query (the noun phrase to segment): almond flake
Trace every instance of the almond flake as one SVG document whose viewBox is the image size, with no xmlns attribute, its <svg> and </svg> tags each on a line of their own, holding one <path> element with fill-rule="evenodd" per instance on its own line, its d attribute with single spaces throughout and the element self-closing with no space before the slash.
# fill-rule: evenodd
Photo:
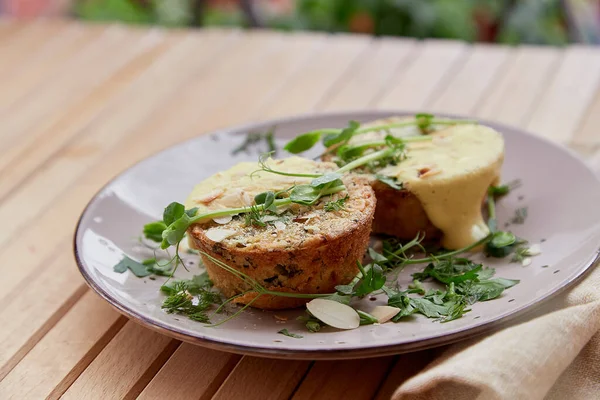
<svg viewBox="0 0 600 400">
<path fill-rule="evenodd" d="M 275 221 L 274 224 L 275 228 L 279 231 L 281 231 L 285 230 L 286 226 L 286 224 L 281 221 Z"/>
<path fill-rule="evenodd" d="M 200 197 L 197 197 L 192 200 L 196 203 L 198 203 L 207 205 L 209 204 L 216 199 L 220 197 L 224 194 L 224 190 L 220 189 L 218 189 L 211 192 Z"/>
<path fill-rule="evenodd" d="M 369 313 L 373 316 L 378 320 L 378 323 L 382 324 L 392 319 L 396 315 L 400 312 L 399 308 L 388 306 L 377 306 Z"/>
<path fill-rule="evenodd" d="M 215 223 L 223 225 L 228 223 L 232 221 L 232 215 L 229 215 L 225 216 L 216 218 L 212 218 Z"/>
<path fill-rule="evenodd" d="M 317 298 L 312 300 L 306 305 L 309 312 L 315 317 L 324 323 L 332 327 L 340 329 L 355 329 L 359 327 L 360 323 L 360 318 L 357 312 L 351 307 L 347 305 L 331 300 Z"/>
<path fill-rule="evenodd" d="M 238 233 L 234 230 L 221 228 L 213 228 L 206 231 L 205 234 L 209 239 L 215 242 L 220 242 L 225 239 L 235 235 Z"/>
<path fill-rule="evenodd" d="M 541 248 L 539 244 L 534 244 L 527 249 L 527 255 L 530 256 L 536 256 L 541 254 Z"/>
</svg>

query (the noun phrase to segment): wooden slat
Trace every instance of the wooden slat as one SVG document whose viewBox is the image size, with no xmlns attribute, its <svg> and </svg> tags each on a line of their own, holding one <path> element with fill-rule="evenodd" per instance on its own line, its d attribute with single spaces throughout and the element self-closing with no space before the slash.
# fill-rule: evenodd
<svg viewBox="0 0 600 400">
<path fill-rule="evenodd" d="M 35 178 L 25 182 L 4 201 L 4 207 L 0 210 L 0 214 L 17 211 L 21 215 L 12 221 L 16 224 L 22 224 L 37 214 L 49 200 L 57 196 L 84 173 L 86 169 L 98 162 L 106 161 L 104 156 L 137 125 L 165 102 L 165 97 L 174 94 L 179 86 L 185 84 L 186 79 L 201 72 L 200 66 L 208 62 L 213 52 L 203 53 L 197 50 L 202 37 L 190 36 L 165 57 L 148 69 L 102 113 L 85 128 L 84 134 L 80 135 L 39 171 Z M 76 117 L 74 121 L 73 135 L 81 129 L 81 121 Z M 178 74 L 168 73 L 179 63 Z M 56 136 L 46 137 L 49 147 Z M 0 233 L 0 243 L 9 237 Z M 196 56 L 191 58 L 190 53 L 195 51 Z M 188 61 L 181 65 L 183 59 Z M 27 204 L 27 209 L 22 208 Z"/>
<path fill-rule="evenodd" d="M 95 294 L 88 291 L 81 299 L 56 325 L 49 334 L 43 337 L 35 347 L 0 383 L 0 398 L 6 399 L 11 397 L 23 399 L 58 398 L 71 384 L 126 322 L 125 318 L 121 316 Z"/>
<path fill-rule="evenodd" d="M 0 344 L 0 380 L 4 377 L 39 340 L 50 328 L 54 326 L 78 299 L 82 296 L 86 289 L 76 268 L 72 268 L 72 256 L 67 252 L 68 246 L 58 248 L 62 251 L 54 261 L 46 260 L 50 264 L 39 271 L 36 277 L 30 281 L 25 286 L 5 297 L 5 302 L 0 314 Z"/>
<path fill-rule="evenodd" d="M 406 110 L 415 111 L 422 110 L 433 93 L 449 83 L 452 79 L 452 69 L 461 65 L 468 50 L 468 46 L 461 42 L 430 40 L 422 43 L 413 61 L 409 63 L 406 71 L 400 78 L 390 82 L 390 88 L 376 104 L 380 108 L 394 110 Z"/>
<path fill-rule="evenodd" d="M 66 391 L 62 398 L 78 400 L 91 399 L 132 399 L 138 396 L 142 390 L 177 347 L 179 342 L 157 333 L 152 332 L 137 324 L 129 321 L 119 332 L 115 337 L 100 353 Z M 118 364 L 119 368 L 115 368 Z"/>
<path fill-rule="evenodd" d="M 108 28 L 105 26 L 84 26 L 77 24 L 72 24 L 63 33 L 53 41 L 53 47 L 49 44 L 44 47 L 43 51 L 36 53 L 36 60 L 30 61 L 27 65 L 19 66 L 18 73 L 13 73 L 12 76 L 3 83 L 3 89 L 0 93 L 0 113 L 4 112 L 10 105 L 20 99 L 45 80 L 54 79 L 54 75 L 65 69 L 71 60 L 85 47 L 91 45 L 93 40 L 97 39 L 103 31 Z"/>
<path fill-rule="evenodd" d="M 5 39 L 0 47 L 0 78 L 0 83 L 10 78 L 9 72 L 21 64 L 26 63 L 29 57 L 41 47 L 44 46 L 48 38 L 58 34 L 64 29 L 68 28 L 68 23 L 61 21 L 46 21 L 44 22 L 34 22 L 29 24 L 15 34 Z"/>
<path fill-rule="evenodd" d="M 3 46 L 13 36 L 22 29 L 23 25 L 8 19 L 2 18 L 0 21 L 0 42 Z"/>
<path fill-rule="evenodd" d="M 15 57 L 9 56 L 11 61 L 2 68 L 2 74 L 3 85 L 9 83 L 16 77 L 23 73 L 21 72 L 32 65 L 43 63 L 50 60 L 53 54 L 60 53 L 63 47 L 79 36 L 83 35 L 85 29 L 83 25 L 75 23 L 65 23 L 63 27 L 46 35 L 39 35 L 37 42 L 38 48 L 27 52 L 24 58 L 15 63 Z"/>
<path fill-rule="evenodd" d="M 188 102 L 184 99 L 179 106 L 189 109 L 190 117 L 181 119 L 179 123 L 173 120 L 178 128 L 182 121 L 194 121 L 195 125 L 188 131 L 187 137 L 198 134 L 197 127 L 204 131 L 208 131 L 232 124 L 232 110 L 235 110 L 235 121 L 241 121 L 257 119 L 258 112 L 263 110 L 266 104 L 272 102 L 283 89 L 287 89 L 288 82 L 303 72 L 304 67 L 321 53 L 323 46 L 327 46 L 327 41 L 320 35 L 309 33 L 295 33 L 285 37 L 285 44 L 281 46 L 267 60 L 261 59 L 259 68 L 253 70 L 251 77 L 245 77 L 240 82 L 235 81 L 237 88 L 237 96 L 220 96 L 214 101 L 202 103 L 203 109 L 210 110 L 210 118 L 206 118 L 201 123 L 197 120 L 198 110 L 188 106 Z M 240 76 L 240 70 L 226 78 L 216 77 L 210 77 L 195 82 L 188 92 L 195 94 L 207 84 L 210 88 L 224 79 L 233 81 Z"/>
<path fill-rule="evenodd" d="M 293 397 L 294 400 L 331 399 L 338 398 L 365 399 L 372 399 L 377 392 L 380 382 L 384 379 L 394 360 L 393 356 L 361 360 L 337 361 L 324 361 L 316 363 L 309 373 L 306 378 Z"/>
<path fill-rule="evenodd" d="M 183 343 L 165 364 L 139 396 L 138 400 L 164 400 L 209 399 L 215 394 L 221 384 L 235 367 L 242 356 L 208 349 L 193 345 Z"/>
<path fill-rule="evenodd" d="M 356 67 L 346 73 L 338 82 L 338 86 L 333 89 L 329 97 L 324 99 L 322 103 L 318 108 L 324 111 L 347 110 L 354 108 L 362 99 L 376 99 L 386 88 L 394 74 L 399 68 L 413 57 L 417 47 L 415 41 L 385 38 L 376 41 L 370 45 L 368 50 L 365 54 L 361 55 Z"/>
<path fill-rule="evenodd" d="M 72 106 L 66 108 L 62 118 L 58 118 L 55 123 L 49 126 L 45 123 L 29 132 L 31 140 L 24 140 L 13 146 L 5 155 L 7 160 L 6 167 L 0 171 L 0 201 L 4 200 L 10 193 L 15 191 L 20 184 L 38 168 L 59 151 L 61 147 L 97 116 L 114 97 L 126 88 L 158 57 L 169 47 L 169 42 L 165 41 L 133 59 L 114 74 L 101 86 L 94 90 L 87 96 Z"/>
<path fill-rule="evenodd" d="M 296 76 L 287 84 L 285 93 L 268 107 L 263 110 L 260 115 L 263 119 L 280 117 L 305 112 L 315 107 L 329 88 L 331 88 L 356 59 L 366 50 L 369 43 L 368 39 L 362 37 L 339 35 L 333 39 L 334 46 L 327 46 L 320 48 L 313 61 L 305 65 L 300 74 Z"/>
<path fill-rule="evenodd" d="M 242 398 L 246 400 L 275 400 L 287 398 L 301 380 L 310 366 L 310 361 L 286 360 L 268 359 L 252 357 L 244 357 L 238 364 L 215 395 L 212 400 L 225 400 Z M 256 374 L 260 373 L 260 379 Z"/>
<path fill-rule="evenodd" d="M 600 53 L 597 48 L 578 46 L 572 46 L 565 50 L 562 64 L 540 99 L 536 109 L 526 127 L 529 131 L 553 140 L 565 143 L 571 140 L 572 136 L 582 119 L 600 84 Z"/>
<path fill-rule="evenodd" d="M 29 144 L 38 137 L 29 130 L 34 128 L 38 124 L 49 128 L 55 122 L 55 118 L 62 117 L 61 111 L 70 105 L 74 104 L 94 88 L 99 86 L 115 72 L 132 59 L 155 45 L 162 39 L 162 35 L 157 31 L 130 31 L 120 27 L 109 27 L 101 37 L 78 54 L 76 59 L 62 70 L 60 76 L 48 80 L 30 95 L 24 97 L 6 109 L 0 111 L 0 115 L 4 121 L 4 128 L 1 133 L 3 139 L 8 139 L 14 144 L 24 141 Z M 14 153 L 10 152 L 14 147 L 0 149 L 0 169 L 4 168 L 14 160 Z M 109 51 L 111 56 L 107 57 Z"/>
<path fill-rule="evenodd" d="M 478 103 L 484 99 L 484 95 L 495 80 L 498 74 L 503 71 L 506 62 L 509 55 L 509 49 L 505 47 L 486 45 L 474 45 L 463 63 L 458 70 L 454 72 L 452 78 L 446 86 L 443 92 L 438 95 L 431 103 L 427 109 L 434 112 L 455 114 L 466 113 L 474 109 Z"/>
<path fill-rule="evenodd" d="M 496 86 L 483 100 L 476 113 L 478 117 L 515 125 L 521 123 L 525 114 L 532 112 L 544 88 L 551 80 L 560 62 L 562 50 L 552 47 L 542 47 L 524 46 L 516 49 L 511 61 L 504 70 L 503 68 L 497 80 Z"/>
<path fill-rule="evenodd" d="M 377 393 L 374 397 L 375 400 L 389 400 L 397 387 L 403 382 L 413 376 L 427 366 L 432 361 L 437 352 L 436 350 L 426 350 L 413 353 L 406 354 L 398 356 L 394 364 L 383 383 L 379 388 Z"/>
<path fill-rule="evenodd" d="M 600 90 L 597 90 L 594 99 L 588 109 L 585 116 L 572 138 L 572 143 L 580 148 L 595 144 L 600 143 Z"/>
</svg>

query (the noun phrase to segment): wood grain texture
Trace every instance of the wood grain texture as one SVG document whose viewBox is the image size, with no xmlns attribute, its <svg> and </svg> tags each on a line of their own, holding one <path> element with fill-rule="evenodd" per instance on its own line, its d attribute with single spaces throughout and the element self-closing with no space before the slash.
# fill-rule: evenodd
<svg viewBox="0 0 600 400">
<path fill-rule="evenodd" d="M 376 394 L 380 384 L 387 374 L 394 361 L 394 357 L 384 357 L 360 360 L 326 361 L 318 362 L 310 371 L 292 398 L 296 400 L 303 400 L 344 398 L 360 400 L 372 399 Z"/>
<path fill-rule="evenodd" d="M 382 384 L 373 398 L 376 400 L 389 400 L 398 386 L 411 377 L 415 375 L 426 367 L 433 360 L 436 353 L 435 349 L 400 355 L 396 358 L 393 365 L 389 371 Z"/>
<path fill-rule="evenodd" d="M 282 117 L 286 115 L 299 114 L 313 109 L 329 89 L 333 87 L 343 74 L 360 56 L 368 47 L 369 41 L 366 37 L 339 35 L 331 36 L 330 45 L 321 47 L 317 52 L 312 62 L 305 64 L 301 72 L 294 77 L 286 86 L 285 92 L 278 100 L 273 102 L 259 114 L 262 119 Z"/>
<path fill-rule="evenodd" d="M 0 64 L 0 82 L 9 78 L 15 68 L 30 61 L 41 48 L 46 45 L 48 39 L 52 39 L 62 31 L 69 28 L 70 24 L 62 21 L 48 21 L 43 23 L 37 22 L 32 23 L 22 29 L 17 33 L 7 38 L 0 48 L 0 60 L 3 60 Z"/>
<path fill-rule="evenodd" d="M 543 93 L 535 110 L 526 126 L 528 130 L 536 134 L 559 142 L 566 143 L 572 138 L 597 90 L 600 83 L 600 52 L 595 48 L 580 46 L 572 46 L 565 50 L 561 65 Z"/>
<path fill-rule="evenodd" d="M 214 396 L 212 400 L 225 400 L 241 398 L 248 400 L 271 400 L 287 399 L 311 365 L 310 361 L 280 360 L 251 357 L 244 357 L 237 365 Z M 255 374 L 260 371 L 260 378 Z"/>
<path fill-rule="evenodd" d="M 242 356 L 221 352 L 183 343 L 169 359 L 139 396 L 138 400 L 157 400 L 168 399 L 173 400 L 200 399 L 210 399 L 215 393 L 240 360 Z"/>
<path fill-rule="evenodd" d="M 58 322 L 69 309 L 83 294 L 86 290 L 82 278 L 75 268 L 66 268 L 72 264 L 72 258 L 68 251 L 69 247 L 63 246 L 54 260 L 46 260 L 50 264 L 38 273 L 35 280 L 30 281 L 23 287 L 9 294 L 0 313 L 0 344 L 0 379 L 2 379 L 39 340 L 53 326 Z"/>
<path fill-rule="evenodd" d="M 62 117 L 57 119 L 50 127 L 44 123 L 38 127 L 34 127 L 30 133 L 32 140 L 18 142 L 5 154 L 6 160 L 6 168 L 0 170 L 0 201 L 2 201 L 39 167 L 59 151 L 70 140 L 79 133 L 82 132 L 82 128 L 91 123 L 112 99 L 130 85 L 158 57 L 168 48 L 169 41 L 163 41 L 132 59 L 107 80 L 104 84 L 94 90 L 75 104 L 69 107 L 62 113 Z"/>
<path fill-rule="evenodd" d="M 126 319 L 115 311 L 94 293 L 88 291 L 56 325 L 21 361 L 0 383 L 0 398 L 6 399 L 11 398 L 19 399 L 34 398 L 58 398 L 72 383 L 108 342 L 125 323 Z"/>
<path fill-rule="evenodd" d="M 208 60 L 212 53 L 196 52 L 197 56 L 190 59 L 189 53 L 197 47 L 201 38 L 188 35 L 173 51 L 169 57 L 162 58 L 144 73 L 124 92 L 115 99 L 106 110 L 85 126 L 76 125 L 78 129 L 84 129 L 83 133 L 65 147 L 50 162 L 45 164 L 36 176 L 23 184 L 4 201 L 4 207 L 0 211 L 0 217 L 7 209 L 20 214 L 12 216 L 15 227 L 26 222 L 28 218 L 33 218 L 42 208 L 42 204 L 57 196 L 66 189 L 90 167 L 96 163 L 103 161 L 104 155 L 109 151 L 133 129 L 164 103 L 169 96 L 175 94 L 178 87 L 185 84 L 186 79 L 201 73 L 200 65 Z M 169 73 L 177 65 L 182 65 L 177 74 Z M 8 237 L 0 233 L 0 244 Z M 191 62 L 198 59 L 198 63 Z M 186 58 L 188 62 L 182 63 Z"/>
<path fill-rule="evenodd" d="M 429 40 L 421 43 L 413 59 L 409 61 L 405 72 L 397 79 L 392 80 L 387 91 L 377 102 L 377 107 L 381 109 L 418 111 L 423 109 L 434 92 L 442 89 L 451 81 L 453 68 L 460 66 L 469 50 L 468 46 L 461 42 L 436 40 Z"/>
<path fill-rule="evenodd" d="M 179 342 L 149 330 L 133 322 L 129 321 L 91 363 L 66 391 L 61 398 L 78 400 L 91 399 L 131 399 L 136 398 L 146 385 L 175 350 L 179 344 Z"/>
<path fill-rule="evenodd" d="M 464 114 L 470 112 L 485 98 L 485 94 L 496 79 L 497 75 L 503 71 L 510 55 L 510 50 L 505 47 L 486 45 L 474 45 L 460 66 L 456 69 L 443 91 L 433 98 L 427 109 L 433 112 L 456 114 Z"/>
<path fill-rule="evenodd" d="M 542 47 L 524 46 L 516 49 L 506 67 L 498 74 L 494 88 L 489 92 L 476 109 L 476 113 L 478 117 L 514 125 L 522 123 L 525 116 L 532 112 L 541 96 L 543 90 L 551 80 L 560 64 L 562 50 L 551 47 Z"/>
<path fill-rule="evenodd" d="M 95 41 L 78 54 L 76 59 L 68 68 L 62 69 L 60 75 L 53 79 L 45 81 L 36 91 L 29 96 L 25 96 L 6 109 L 0 111 L 0 116 L 5 119 L 4 123 L 3 138 L 7 138 L 15 143 L 22 140 L 35 140 L 35 135 L 25 134 L 37 124 L 43 123 L 49 126 L 61 115 L 60 111 L 69 105 L 74 104 L 94 88 L 99 86 L 116 71 L 138 54 L 145 51 L 156 43 L 161 38 L 156 33 L 142 32 L 130 32 L 123 27 L 113 26 L 103 32 L 100 40 Z M 4 168 L 13 158 L 4 155 L 3 151 L 9 149 L 0 149 L 2 156 L 0 160 L 0 168 Z M 105 57 L 110 50 L 114 52 L 111 57 Z"/>
<path fill-rule="evenodd" d="M 385 91 L 395 73 L 414 56 L 417 47 L 414 41 L 383 38 L 375 41 L 369 46 L 366 53 L 361 55 L 355 67 L 347 71 L 339 80 L 337 85 L 317 108 L 324 111 L 348 110 L 356 108 L 358 103 L 372 101 Z"/>
<path fill-rule="evenodd" d="M 10 105 L 18 101 L 49 79 L 53 79 L 64 70 L 69 68 L 69 64 L 75 60 L 79 52 L 92 45 L 94 41 L 99 39 L 101 35 L 108 27 L 104 25 L 95 25 L 90 27 L 77 24 L 74 24 L 48 44 L 39 52 L 35 53 L 35 59 L 24 65 L 20 65 L 17 73 L 13 73 L 3 83 L 3 89 L 0 93 L 0 113 L 5 112 Z"/>
</svg>

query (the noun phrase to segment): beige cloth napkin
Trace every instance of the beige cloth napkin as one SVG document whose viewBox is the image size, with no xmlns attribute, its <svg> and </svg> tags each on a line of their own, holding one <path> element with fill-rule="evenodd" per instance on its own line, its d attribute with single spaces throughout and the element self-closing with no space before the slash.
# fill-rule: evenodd
<svg viewBox="0 0 600 400">
<path fill-rule="evenodd" d="M 600 268 L 595 268 L 582 282 L 544 307 L 548 313 L 505 329 L 489 336 L 452 345 L 442 352 L 437 359 L 418 374 L 403 383 L 393 395 L 393 400 L 426 400 L 474 399 L 483 400 L 506 399 L 526 399 L 577 400 L 600 399 Z M 600 158 L 593 163 L 596 170 L 600 171 Z"/>
</svg>

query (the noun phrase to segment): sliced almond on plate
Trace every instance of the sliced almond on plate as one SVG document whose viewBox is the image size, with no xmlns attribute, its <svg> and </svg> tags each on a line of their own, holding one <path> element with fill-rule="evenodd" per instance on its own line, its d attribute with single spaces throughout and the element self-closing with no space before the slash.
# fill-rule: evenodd
<svg viewBox="0 0 600 400">
<path fill-rule="evenodd" d="M 387 322 L 400 312 L 399 308 L 388 306 L 377 306 L 369 313 L 377 319 L 380 324 Z"/>
<path fill-rule="evenodd" d="M 352 307 L 332 300 L 322 299 L 317 298 L 310 301 L 307 305 L 308 311 L 315 317 L 324 323 L 332 327 L 340 329 L 355 329 L 359 327 L 360 323 L 360 318 L 357 312 Z"/>
</svg>

